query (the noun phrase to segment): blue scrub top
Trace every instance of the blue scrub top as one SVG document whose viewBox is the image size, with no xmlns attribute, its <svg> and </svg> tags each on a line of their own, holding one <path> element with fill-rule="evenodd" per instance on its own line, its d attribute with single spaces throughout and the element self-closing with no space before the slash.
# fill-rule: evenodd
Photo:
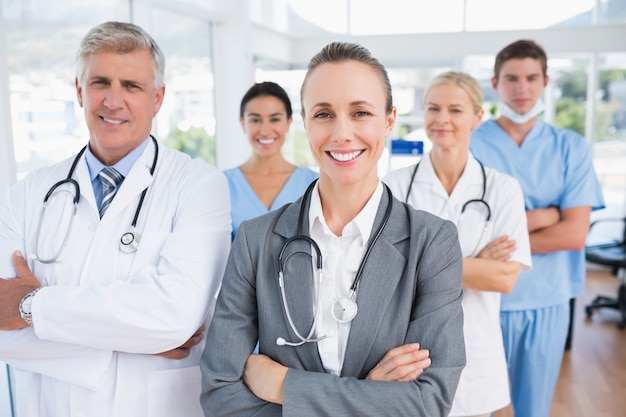
<svg viewBox="0 0 626 417">
<path fill-rule="evenodd" d="M 488 120 L 473 132 L 470 148 L 475 157 L 486 165 L 515 177 L 521 184 L 524 196 L 526 210 L 555 206 L 561 209 L 584 206 L 597 210 L 605 207 L 601 189 L 592 162 L 590 149 L 585 139 L 573 131 L 557 128 L 539 119 L 519 147 L 494 120 Z M 584 250 L 574 251 L 559 251 L 546 254 L 532 254 L 532 271 L 522 272 L 513 291 L 502 296 L 502 310 L 507 311 L 543 308 L 568 302 L 570 298 L 576 297 L 583 293 L 586 273 Z"/>
<path fill-rule="evenodd" d="M 252 188 L 238 166 L 224 171 L 230 189 L 232 228 L 232 240 L 234 238 L 241 222 L 270 212 L 296 200 L 303 195 L 310 183 L 319 177 L 318 173 L 310 169 L 303 167 L 297 167 L 291 175 L 268 210 L 265 206 L 254 192 Z"/>
</svg>

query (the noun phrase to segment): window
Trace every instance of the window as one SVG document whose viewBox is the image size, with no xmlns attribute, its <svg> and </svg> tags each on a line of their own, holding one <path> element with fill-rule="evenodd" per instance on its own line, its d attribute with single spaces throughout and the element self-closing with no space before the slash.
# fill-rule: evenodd
<svg viewBox="0 0 626 417">
<path fill-rule="evenodd" d="M 626 3 L 622 0 L 573 0 L 566 2 L 547 2 L 543 0 L 529 0 L 514 4 L 497 0 L 441 0 L 434 2 L 421 2 L 413 0 L 322 0 L 314 2 L 307 0 L 252 0 L 250 4 L 250 16 L 253 21 L 298 37 L 327 33 L 359 35 L 437 33 L 448 32 L 542 29 L 552 27 L 588 26 L 594 24 L 594 8 L 598 3 L 597 24 L 616 24 L 626 21 Z"/>
<path fill-rule="evenodd" d="M 77 104 L 74 84 L 75 72 L 75 53 L 82 37 L 94 25 L 104 20 L 128 20 L 128 7 L 126 1 L 119 0 L 104 3 L 92 0 L 74 0 L 57 3 L 40 0 L 33 0 L 28 2 L 3 0 L 3 21 L 7 40 L 10 100 L 15 154 L 18 178 L 22 177 L 31 170 L 57 162 L 77 152 L 86 142 L 88 138 L 81 109 Z"/>
<path fill-rule="evenodd" d="M 159 138 L 164 144 L 200 158 L 215 165 L 215 117 L 214 84 L 211 59 L 210 24 L 205 21 L 163 10 L 155 9 L 152 14 L 153 25 L 151 32 L 166 57 L 166 90 L 163 105 L 156 117 L 156 131 Z"/>
<path fill-rule="evenodd" d="M 282 149 L 283 154 L 287 160 L 297 165 L 313 167 L 317 164 L 310 152 L 308 141 L 304 129 L 301 116 L 300 88 L 305 75 L 306 71 L 302 70 L 281 71 L 275 70 L 276 71 L 258 69 L 255 76 L 256 82 L 271 81 L 278 83 L 288 94 L 292 105 L 293 119 L 291 126 Z"/>
<path fill-rule="evenodd" d="M 593 155 L 595 168 L 602 186 L 606 205 L 605 216 L 610 217 L 622 217 L 626 211 L 626 147 L 626 54 L 606 54 L 599 57 L 598 90 L 595 97 L 595 120 L 593 144 Z"/>
</svg>

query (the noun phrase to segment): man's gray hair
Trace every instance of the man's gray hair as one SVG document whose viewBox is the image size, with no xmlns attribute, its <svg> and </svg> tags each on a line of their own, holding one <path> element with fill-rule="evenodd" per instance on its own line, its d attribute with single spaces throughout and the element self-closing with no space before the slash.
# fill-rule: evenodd
<svg viewBox="0 0 626 417">
<path fill-rule="evenodd" d="M 76 55 L 76 75 L 81 81 L 84 73 L 85 60 L 89 55 L 104 52 L 113 52 L 121 54 L 129 53 L 141 49 L 145 49 L 149 51 L 152 58 L 155 83 L 155 87 L 158 88 L 164 85 L 165 58 L 161 50 L 153 38 L 144 30 L 140 27 L 131 23 L 119 22 L 105 22 L 91 29 L 82 40 Z"/>
</svg>

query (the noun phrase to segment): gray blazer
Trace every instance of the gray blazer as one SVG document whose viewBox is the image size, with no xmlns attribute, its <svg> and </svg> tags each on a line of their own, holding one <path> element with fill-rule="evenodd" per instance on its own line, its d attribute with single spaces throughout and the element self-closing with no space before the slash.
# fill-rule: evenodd
<svg viewBox="0 0 626 417">
<path fill-rule="evenodd" d="M 357 292 L 358 313 L 352 323 L 340 378 L 325 372 L 315 343 L 307 343 L 298 347 L 278 346 L 275 341 L 281 336 L 289 341 L 298 341 L 286 318 L 278 284 L 278 254 L 285 240 L 295 235 L 302 199 L 266 215 L 242 223 L 232 247 L 213 319 L 207 334 L 207 342 L 201 361 L 203 375 L 201 401 L 206 416 L 435 416 L 442 417 L 448 415 L 465 360 L 462 307 L 462 258 L 455 226 L 450 222 L 411 207 L 393 198 L 391 216 L 367 261 Z M 292 318 L 298 331 L 306 337 L 313 322 L 314 275 L 310 256 L 300 255 L 290 258 L 285 273 L 285 290 Z M 390 348 L 418 341 L 423 348 L 430 350 L 431 366 L 413 382 L 384 382 L 363 380 Z M 250 392 L 242 381 L 243 366 L 258 341 L 261 352 L 289 368 L 284 387 L 284 402 L 282 406 L 263 401 Z M 289 245 L 284 257 L 295 251 L 311 252 L 311 246 L 302 240 Z M 381 223 L 388 201 L 384 193 L 375 220 L 373 230 Z M 308 234 L 308 215 L 304 215 L 303 231 Z"/>
</svg>

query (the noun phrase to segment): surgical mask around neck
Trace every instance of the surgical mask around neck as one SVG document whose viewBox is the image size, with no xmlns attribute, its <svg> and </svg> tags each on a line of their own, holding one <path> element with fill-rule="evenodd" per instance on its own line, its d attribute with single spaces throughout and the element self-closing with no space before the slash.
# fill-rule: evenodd
<svg viewBox="0 0 626 417">
<path fill-rule="evenodd" d="M 500 102 L 499 105 L 500 114 L 505 117 L 509 119 L 516 124 L 523 124 L 542 113 L 544 110 L 544 105 L 543 100 L 539 99 L 531 109 L 527 113 L 523 114 L 517 113 L 512 109 L 504 102 Z"/>
</svg>

